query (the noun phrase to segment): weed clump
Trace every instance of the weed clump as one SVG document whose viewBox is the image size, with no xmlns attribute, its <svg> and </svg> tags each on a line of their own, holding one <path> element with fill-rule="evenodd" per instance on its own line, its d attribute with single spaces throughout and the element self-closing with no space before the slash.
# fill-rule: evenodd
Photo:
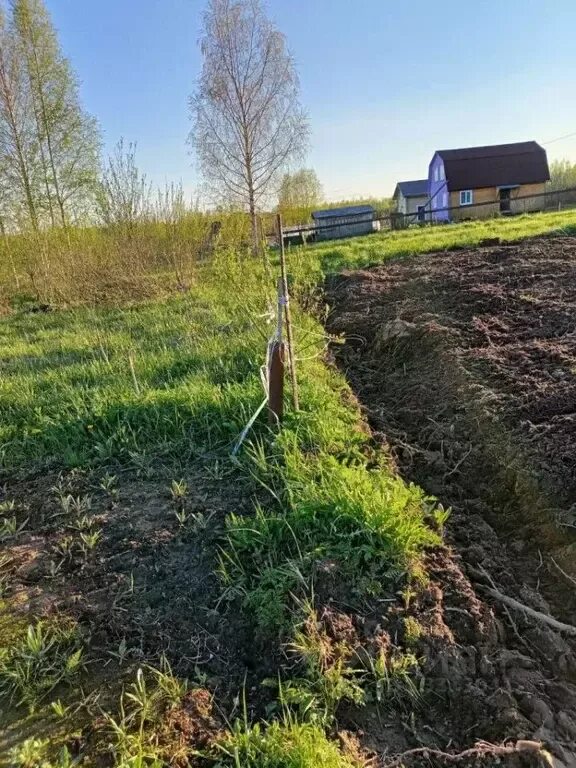
<svg viewBox="0 0 576 768">
<path fill-rule="evenodd" d="M 264 727 L 258 724 L 250 725 L 237 721 L 232 731 L 218 743 L 217 749 L 220 756 L 219 765 L 232 768 L 309 768 L 358 768 L 358 763 L 351 757 L 344 754 L 338 747 L 336 743 L 329 740 L 320 726 L 309 723 L 299 723 L 287 716 L 283 722 L 275 721 Z"/>
<path fill-rule="evenodd" d="M 158 766 L 188 764 L 188 758 L 206 751 L 221 733 L 221 727 L 212 710 L 212 696 L 204 689 L 189 686 L 188 681 L 179 679 L 173 674 L 167 661 L 163 659 L 159 668 L 148 667 L 138 670 L 135 681 L 121 696 L 119 717 L 107 716 L 109 732 L 112 738 L 110 746 L 115 756 L 117 768 L 132 766 L 151 768 Z"/>
<path fill-rule="evenodd" d="M 50 623 L 40 622 L 29 625 L 24 636 L 7 647 L 0 650 L 0 695 L 8 697 L 18 705 L 27 705 L 31 711 L 53 690 L 61 683 L 71 683 L 83 667 L 83 652 L 77 626 L 63 622 Z"/>
<path fill-rule="evenodd" d="M 357 600 L 380 597 L 395 585 L 424 547 L 439 542 L 438 537 L 425 524 L 422 508 L 426 498 L 420 489 L 382 471 L 369 469 L 364 461 L 355 456 L 349 464 L 328 454 L 311 457 L 301 453 L 288 434 L 281 439 L 284 446 L 283 463 L 269 466 L 269 481 L 277 484 L 278 473 L 285 483 L 281 510 L 268 512 L 261 506 L 250 520 L 232 514 L 227 521 L 228 544 L 221 561 L 221 574 L 235 595 L 241 594 L 246 607 L 252 612 L 261 631 L 283 634 L 291 626 L 294 594 L 303 600 L 314 595 L 314 584 L 329 574 L 333 591 L 344 588 L 351 598 Z"/>
</svg>

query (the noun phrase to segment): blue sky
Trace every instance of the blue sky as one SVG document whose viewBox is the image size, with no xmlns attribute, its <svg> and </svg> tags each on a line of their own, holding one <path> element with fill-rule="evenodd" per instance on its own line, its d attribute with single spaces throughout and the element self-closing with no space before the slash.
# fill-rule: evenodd
<svg viewBox="0 0 576 768">
<path fill-rule="evenodd" d="M 545 145 L 551 159 L 566 157 L 576 162 L 576 2 L 572 0 L 477 0 L 470 2 L 451 0 L 413 0 L 408 3 L 374 0 L 268 0 L 269 13 L 286 36 L 299 68 L 303 101 L 311 120 L 312 140 L 307 165 L 316 169 L 329 199 L 390 195 L 397 180 L 424 177 L 434 149 L 535 139 L 543 143 L 574 132 L 572 137 Z M 185 142 L 189 127 L 187 99 L 202 66 L 197 44 L 204 2 L 200 0 L 46 0 L 64 49 L 79 76 L 83 103 L 100 121 L 108 151 L 120 137 L 137 142 L 139 163 L 154 183 L 182 180 L 191 195 L 199 180 Z"/>
</svg>

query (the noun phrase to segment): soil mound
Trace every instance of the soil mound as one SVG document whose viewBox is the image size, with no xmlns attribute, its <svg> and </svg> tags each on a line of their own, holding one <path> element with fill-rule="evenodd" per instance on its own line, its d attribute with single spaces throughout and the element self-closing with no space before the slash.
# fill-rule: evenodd
<svg viewBox="0 0 576 768">
<path fill-rule="evenodd" d="M 364 407 L 375 435 L 389 445 L 391 455 L 405 477 L 418 483 L 453 511 L 446 525 L 447 550 L 432 553 L 428 565 L 432 580 L 417 606 L 418 620 L 425 626 L 426 680 L 436 690 L 438 707 L 430 706 L 422 721 L 444 739 L 444 747 L 472 748 L 478 740 L 503 743 L 510 739 L 541 740 L 561 762 L 576 766 L 576 642 L 570 627 L 576 624 L 575 578 L 576 506 L 576 239 L 555 237 L 457 252 L 429 254 L 331 278 L 326 289 L 332 310 L 327 326 L 331 333 L 345 335 L 345 343 L 334 347 L 335 355 Z M 443 764 L 440 756 L 429 755 L 424 760 Z M 491 754 L 490 760 L 508 760 Z"/>
</svg>

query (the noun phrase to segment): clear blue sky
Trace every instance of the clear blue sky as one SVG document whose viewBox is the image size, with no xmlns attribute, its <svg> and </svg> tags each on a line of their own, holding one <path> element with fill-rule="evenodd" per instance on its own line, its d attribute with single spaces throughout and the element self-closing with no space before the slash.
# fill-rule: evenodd
<svg viewBox="0 0 576 768">
<path fill-rule="evenodd" d="M 576 0 L 475 0 L 471 2 L 451 0 L 396 2 L 386 0 L 268 0 L 269 13 L 286 36 L 299 68 L 303 101 L 311 119 L 312 141 L 307 164 L 316 169 L 329 199 L 367 195 L 390 196 L 397 180 L 425 177 L 434 149 L 535 139 L 543 143 L 576 131 Z M 184 140 L 189 129 L 187 99 L 202 66 L 197 44 L 204 2 L 200 0 L 46 0 L 65 52 L 79 75 L 84 106 L 99 119 L 109 150 L 121 136 L 138 143 L 139 163 L 155 183 L 182 180 L 190 193 L 199 181 Z M 550 159 L 566 157 L 576 162 L 576 136 L 546 145 Z"/>
</svg>

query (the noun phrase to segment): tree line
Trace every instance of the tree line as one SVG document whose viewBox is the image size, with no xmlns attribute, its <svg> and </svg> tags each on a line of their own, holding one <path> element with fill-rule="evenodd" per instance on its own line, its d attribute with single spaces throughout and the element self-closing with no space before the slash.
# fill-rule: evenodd
<svg viewBox="0 0 576 768">
<path fill-rule="evenodd" d="M 8 7 L 0 6 L 0 224 L 1 228 L 34 229 L 49 226 L 67 227 L 85 217 L 92 209 L 99 173 L 101 138 L 96 120 L 82 109 L 79 98 L 77 80 L 68 61 L 61 52 L 57 36 L 42 0 L 11 0 Z"/>
<path fill-rule="evenodd" d="M 49 227 L 66 227 L 97 217 L 106 224 L 119 218 L 131 220 L 143 215 L 151 190 L 135 165 L 134 146 L 121 143 L 102 168 L 101 158 L 101 135 L 96 119 L 82 108 L 76 75 L 61 49 L 44 0 L 0 0 L 0 230 L 37 230 Z M 190 139 L 214 202 L 231 208 L 247 210 L 255 223 L 257 211 L 270 200 L 288 164 L 304 155 L 309 126 L 298 100 L 299 80 L 284 38 L 266 16 L 259 0 L 209 0 L 204 18 L 204 33 L 201 44 L 205 64 L 190 104 L 193 124 Z"/>
<path fill-rule="evenodd" d="M 135 162 L 135 145 L 120 141 L 111 157 L 102 166 L 100 129 L 95 118 L 82 109 L 76 75 L 61 50 L 56 33 L 43 0 L 0 0 L 0 232 L 64 228 L 96 219 L 105 224 L 120 222 L 131 225 L 152 214 L 161 216 L 170 201 L 181 211 L 185 205 L 182 187 L 173 186 L 159 194 L 155 205 L 151 203 L 151 189 Z M 258 212 L 277 202 L 279 211 L 309 210 L 323 201 L 322 187 L 313 169 L 297 170 L 306 153 L 309 136 L 308 118 L 300 103 L 297 69 L 284 37 L 267 16 L 261 0 L 208 0 L 200 45 L 204 64 L 190 101 L 191 130 L 189 140 L 205 182 L 206 199 L 226 210 L 245 210 L 251 217 L 253 246 L 258 247 Z M 552 188 L 576 186 L 576 165 L 561 160 L 551 164 Z"/>
</svg>

